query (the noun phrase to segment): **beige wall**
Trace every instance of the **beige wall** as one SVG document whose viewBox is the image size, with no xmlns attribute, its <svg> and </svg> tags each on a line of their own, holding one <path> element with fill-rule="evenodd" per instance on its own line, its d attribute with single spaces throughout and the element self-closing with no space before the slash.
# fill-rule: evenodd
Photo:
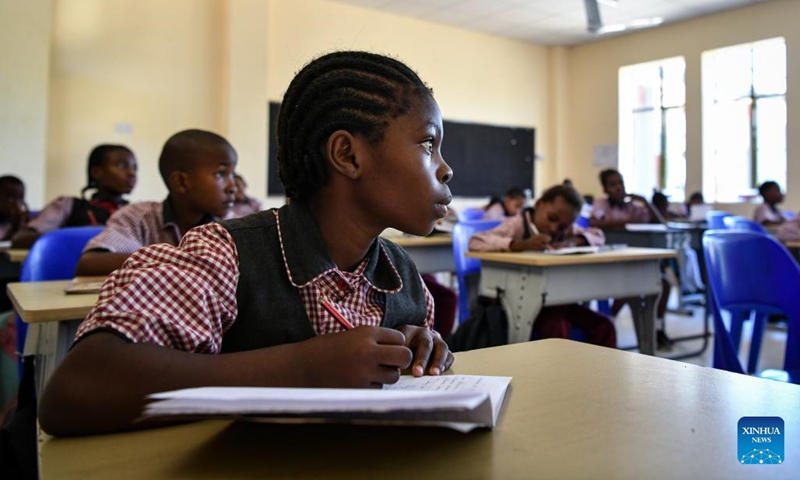
<svg viewBox="0 0 800 480">
<path fill-rule="evenodd" d="M 263 198 L 266 184 L 266 150 L 267 100 L 279 100 L 293 74 L 314 56 L 336 49 L 365 49 L 395 55 L 414 67 L 433 88 L 446 119 L 537 128 L 537 151 L 548 151 L 548 48 L 320 0 L 55 0 L 49 80 L 49 105 L 46 172 L 25 171 L 30 183 L 46 186 L 46 199 L 65 194 L 76 194 L 85 182 L 85 161 L 90 148 L 99 142 L 119 142 L 131 146 L 140 162 L 140 179 L 132 200 L 162 198 L 166 191 L 156 171 L 157 158 L 163 141 L 177 130 L 194 127 L 211 129 L 228 136 L 240 154 L 239 170 L 249 181 L 251 194 Z"/>
<path fill-rule="evenodd" d="M 280 99 L 292 75 L 313 56 L 336 49 L 365 49 L 395 55 L 415 68 L 434 89 L 445 119 L 537 128 L 537 190 L 570 177 L 584 192 L 600 194 L 596 168 L 591 165 L 592 146 L 617 142 L 617 73 L 621 66 L 682 54 L 687 60 L 688 190 L 701 188 L 700 54 L 708 49 L 781 35 L 786 38 L 789 54 L 789 158 L 787 207 L 800 207 L 800 167 L 796 165 L 800 150 L 800 96 L 792 96 L 792 80 L 800 77 L 800 59 L 791 53 L 800 47 L 800 33 L 791 22 L 800 15 L 800 1 L 779 0 L 573 48 L 548 48 L 322 0 L 57 0 L 7 0 L 2 3 L 3 38 L 29 38 L 23 48 L 4 40 L 0 124 L 4 170 L 23 174 L 29 185 L 32 208 L 59 194 L 75 194 L 85 182 L 84 167 L 89 148 L 101 141 L 123 142 L 133 147 L 140 161 L 141 177 L 132 199 L 162 198 L 166 192 L 156 171 L 157 156 L 166 137 L 182 128 L 207 128 L 227 135 L 240 153 L 239 169 L 248 179 L 253 195 L 263 198 L 266 184 L 266 102 Z"/>
<path fill-rule="evenodd" d="M 26 182 L 26 197 L 31 208 L 38 208 L 45 197 L 44 184 L 47 111 L 50 48 L 51 0 L 1 0 L 0 5 L 0 174 L 15 174 Z"/>
<path fill-rule="evenodd" d="M 202 128 L 221 132 L 225 124 L 224 93 L 226 56 L 225 21 L 225 2 L 218 0 L 55 0 L 48 127 L 47 169 L 44 181 L 49 198 L 59 195 L 76 195 L 86 183 L 85 168 L 88 153 L 97 143 L 118 142 L 131 146 L 139 161 L 139 181 L 132 199 L 162 199 L 167 193 L 157 169 L 157 159 L 164 141 L 175 132 L 188 128 Z"/>
<path fill-rule="evenodd" d="M 795 92 L 800 76 L 800 30 L 797 23 L 800 18 L 800 3 L 796 0 L 783 0 L 764 3 L 617 38 L 572 48 L 569 54 L 569 128 L 565 135 L 558 135 L 561 142 L 557 148 L 566 150 L 565 167 L 570 172 L 577 187 L 589 193 L 602 194 L 597 178 L 598 168 L 592 165 L 592 149 L 594 145 L 618 143 L 618 102 L 617 85 L 618 69 L 622 66 L 675 56 L 684 56 L 686 61 L 687 163 L 687 191 L 700 190 L 702 185 L 701 130 L 701 53 L 706 50 L 780 36 L 785 37 L 787 48 L 789 94 L 787 95 L 788 113 L 788 178 L 786 207 L 796 210 L 800 207 L 800 96 Z M 754 205 L 719 205 L 736 213 L 750 215 Z"/>
</svg>

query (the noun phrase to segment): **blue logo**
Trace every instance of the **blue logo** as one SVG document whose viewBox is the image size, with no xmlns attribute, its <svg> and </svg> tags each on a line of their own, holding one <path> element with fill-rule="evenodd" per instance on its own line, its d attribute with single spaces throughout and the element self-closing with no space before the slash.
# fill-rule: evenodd
<svg viewBox="0 0 800 480">
<path fill-rule="evenodd" d="M 740 464 L 782 464 L 785 459 L 784 454 L 784 420 L 779 417 L 742 417 L 738 423 L 738 455 Z"/>
</svg>

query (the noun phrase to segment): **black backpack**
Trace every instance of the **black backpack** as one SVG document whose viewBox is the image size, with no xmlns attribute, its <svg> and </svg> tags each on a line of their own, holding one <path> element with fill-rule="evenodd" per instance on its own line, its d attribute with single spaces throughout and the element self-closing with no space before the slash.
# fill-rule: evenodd
<svg viewBox="0 0 800 480">
<path fill-rule="evenodd" d="M 444 339 L 452 352 L 458 352 L 504 345 L 508 343 L 508 319 L 502 303 L 502 292 L 498 291 L 497 298 L 482 296 L 477 297 L 477 305 L 471 309 L 472 315 L 453 333 Z"/>
</svg>

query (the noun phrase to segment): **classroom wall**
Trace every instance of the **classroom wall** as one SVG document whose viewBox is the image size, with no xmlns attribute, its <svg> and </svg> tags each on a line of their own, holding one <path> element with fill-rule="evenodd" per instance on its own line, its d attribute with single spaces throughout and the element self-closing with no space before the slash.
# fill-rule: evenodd
<svg viewBox="0 0 800 480">
<path fill-rule="evenodd" d="M 30 208 L 38 208 L 45 195 L 43 178 L 46 164 L 45 153 L 47 117 L 51 14 L 52 6 L 50 0 L 1 0 L 0 5 L 0 174 L 14 174 L 26 181 L 26 195 Z"/>
<path fill-rule="evenodd" d="M 687 163 L 687 188 L 689 192 L 702 189 L 701 88 L 701 53 L 707 50 L 774 37 L 783 36 L 787 43 L 788 79 L 788 181 L 785 207 L 794 210 L 800 209 L 800 97 L 796 91 L 800 84 L 800 30 L 796 27 L 800 14 L 800 3 L 796 0 L 776 0 L 620 37 L 571 48 L 569 54 L 569 128 L 564 135 L 559 135 L 558 149 L 565 149 L 564 164 L 578 188 L 589 193 L 603 194 L 597 176 L 600 169 L 592 164 L 593 145 L 618 143 L 618 100 L 617 87 L 618 69 L 623 66 L 681 55 L 686 59 Z M 752 204 L 717 205 L 736 214 L 750 215 L 756 206 Z"/>
<path fill-rule="evenodd" d="M 336 49 L 365 49 L 395 55 L 415 68 L 434 89 L 445 119 L 537 128 L 537 150 L 546 154 L 550 137 L 548 130 L 548 48 L 405 17 L 319 0 L 54 0 L 49 74 L 33 72 L 48 81 L 47 149 L 44 172 L 24 170 L 28 183 L 42 185 L 47 193 L 31 201 L 38 206 L 58 195 L 75 195 L 85 183 L 85 163 L 89 150 L 99 142 L 119 142 L 131 146 L 140 162 L 140 182 L 131 198 L 135 200 L 161 198 L 167 193 L 157 173 L 157 158 L 164 140 L 180 129 L 195 127 L 213 130 L 228 136 L 240 154 L 238 170 L 248 179 L 251 194 L 263 199 L 266 191 L 266 144 L 267 100 L 279 100 L 294 73 L 314 56 Z"/>
<path fill-rule="evenodd" d="M 59 195 L 76 195 L 86 183 L 85 165 L 89 150 L 98 143 L 110 142 L 126 144 L 134 150 L 139 162 L 139 181 L 131 199 L 162 199 L 167 193 L 157 169 L 157 160 L 164 141 L 177 131 L 188 128 L 202 128 L 221 132 L 223 125 L 225 45 L 225 1 L 214 0 L 56 0 L 53 18 L 47 160 L 45 183 L 49 198 Z"/>
</svg>

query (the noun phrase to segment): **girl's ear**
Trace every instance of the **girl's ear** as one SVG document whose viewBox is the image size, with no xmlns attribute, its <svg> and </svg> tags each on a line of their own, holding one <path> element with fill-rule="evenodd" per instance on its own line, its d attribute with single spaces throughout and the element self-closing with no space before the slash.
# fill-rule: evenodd
<svg viewBox="0 0 800 480">
<path fill-rule="evenodd" d="M 326 159 L 332 168 L 337 172 L 351 179 L 356 179 L 360 177 L 362 172 L 358 157 L 361 150 L 356 138 L 350 132 L 343 130 L 338 130 L 329 136 L 325 151 Z"/>
<path fill-rule="evenodd" d="M 98 180 L 100 176 L 102 176 L 103 171 L 103 167 L 101 166 L 95 165 L 90 168 L 90 177 L 97 183 L 99 183 Z"/>
<path fill-rule="evenodd" d="M 190 181 L 189 175 L 185 172 L 181 171 L 173 171 L 168 177 L 167 187 L 170 193 L 184 194 L 189 189 Z"/>
</svg>

